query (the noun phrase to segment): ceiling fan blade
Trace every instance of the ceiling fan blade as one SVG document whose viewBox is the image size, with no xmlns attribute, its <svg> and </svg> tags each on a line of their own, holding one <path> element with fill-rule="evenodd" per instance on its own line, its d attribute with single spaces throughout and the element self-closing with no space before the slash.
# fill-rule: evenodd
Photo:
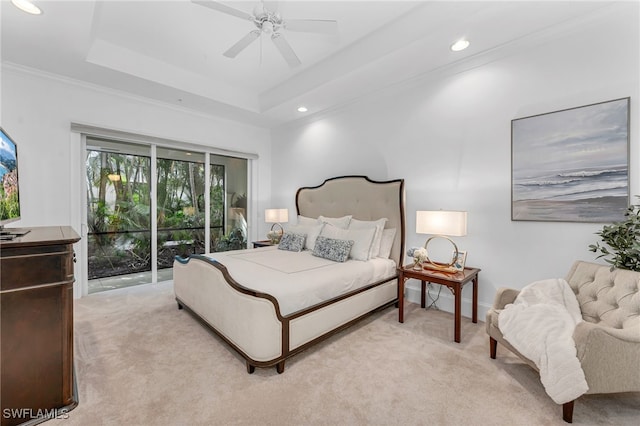
<svg viewBox="0 0 640 426">
<path fill-rule="evenodd" d="M 285 29 L 292 31 L 303 32 L 308 32 L 326 34 L 332 35 L 337 33 L 338 28 L 336 20 L 321 20 L 299 19 L 286 19 L 284 25 Z"/>
<path fill-rule="evenodd" d="M 244 19 L 253 20 L 253 16 L 248 13 L 231 7 L 213 0 L 190 0 L 194 3 L 214 10 L 234 16 Z"/>
<path fill-rule="evenodd" d="M 260 36 L 261 32 L 258 30 L 254 30 L 249 33 L 244 37 L 232 46 L 227 51 L 223 53 L 223 55 L 230 58 L 234 58 L 243 50 L 247 47 Z"/>
<path fill-rule="evenodd" d="M 287 63 L 288 63 L 290 67 L 295 67 L 301 64 L 301 62 L 295 53 L 290 45 L 282 35 L 278 33 L 274 33 L 271 37 L 274 43 Z"/>
</svg>

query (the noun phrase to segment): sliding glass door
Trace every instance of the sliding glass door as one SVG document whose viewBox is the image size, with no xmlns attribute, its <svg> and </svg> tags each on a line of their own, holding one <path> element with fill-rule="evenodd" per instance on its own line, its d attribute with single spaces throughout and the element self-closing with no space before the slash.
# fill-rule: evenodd
<svg viewBox="0 0 640 426">
<path fill-rule="evenodd" d="M 233 157 L 210 155 L 210 176 L 211 210 L 210 222 L 211 226 L 210 241 L 210 252 L 216 252 L 241 249 L 247 247 L 247 231 L 248 227 L 247 220 L 247 160 Z"/>
<path fill-rule="evenodd" d="M 86 162 L 87 184 L 88 265 L 90 291 L 100 291 L 118 287 L 118 281 L 111 279 L 117 276 L 125 276 L 120 282 L 134 281 L 138 283 L 150 282 L 150 274 L 144 274 L 151 271 L 150 240 L 150 160 L 148 147 L 122 144 L 115 145 L 106 141 L 100 141 L 100 147 L 88 145 Z"/>
<path fill-rule="evenodd" d="M 234 248 L 227 247 L 223 247 L 221 243 L 225 236 L 225 224 L 227 221 L 225 196 L 226 192 L 225 184 L 226 182 L 226 166 L 222 164 L 210 164 L 209 183 L 210 205 L 210 225 L 209 252 L 224 251 Z M 241 244 L 239 248 L 246 246 L 246 238 L 243 245 Z M 215 157 L 211 155 L 211 161 L 216 161 Z"/>
<path fill-rule="evenodd" d="M 157 281 L 171 280 L 174 257 L 245 248 L 247 244 L 247 160 L 193 151 L 126 143 L 88 138 L 86 163 L 87 183 L 88 259 L 89 293 L 152 282 L 153 273 L 157 273 Z M 152 208 L 156 211 L 157 222 L 152 226 Z M 152 198 L 152 187 L 156 196 Z"/>
</svg>

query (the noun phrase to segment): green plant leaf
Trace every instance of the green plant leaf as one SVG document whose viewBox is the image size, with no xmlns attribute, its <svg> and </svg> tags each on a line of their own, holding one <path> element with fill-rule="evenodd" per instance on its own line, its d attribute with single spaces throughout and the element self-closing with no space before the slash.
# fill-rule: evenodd
<svg viewBox="0 0 640 426">
<path fill-rule="evenodd" d="M 631 205 L 625 214 L 625 220 L 604 226 L 601 230 L 594 233 L 602 238 L 603 246 L 598 243 L 589 245 L 589 251 L 596 253 L 601 253 L 595 258 L 597 259 L 608 256 L 612 257 L 603 259 L 616 268 L 627 269 L 636 271 L 640 271 L 640 205 Z"/>
</svg>

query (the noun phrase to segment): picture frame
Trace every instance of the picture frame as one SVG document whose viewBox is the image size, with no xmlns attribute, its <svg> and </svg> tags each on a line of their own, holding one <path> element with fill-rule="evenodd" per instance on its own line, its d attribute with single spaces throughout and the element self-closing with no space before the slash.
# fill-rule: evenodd
<svg viewBox="0 0 640 426">
<path fill-rule="evenodd" d="M 511 123 L 512 155 L 512 188 L 511 221 L 547 221 L 609 223 L 623 220 L 629 204 L 629 171 L 630 119 L 629 110 L 630 98 L 629 97 L 515 119 Z"/>
<path fill-rule="evenodd" d="M 457 253 L 458 256 L 456 261 L 455 262 L 452 267 L 458 272 L 462 272 L 464 270 L 466 262 L 467 252 L 468 251 L 464 251 L 458 250 Z M 452 263 L 456 257 L 456 253 L 455 249 L 452 253 Z"/>
</svg>

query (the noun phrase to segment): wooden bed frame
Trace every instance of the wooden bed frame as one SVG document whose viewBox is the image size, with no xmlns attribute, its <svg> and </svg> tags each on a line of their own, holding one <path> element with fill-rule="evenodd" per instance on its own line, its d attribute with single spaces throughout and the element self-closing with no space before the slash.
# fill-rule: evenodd
<svg viewBox="0 0 640 426">
<path fill-rule="evenodd" d="M 251 290 L 237 283 L 224 265 L 201 255 L 193 255 L 186 259 L 176 258 L 174 265 L 174 289 L 179 309 L 186 309 L 239 353 L 246 361 L 247 373 L 253 373 L 256 367 L 276 366 L 277 373 L 283 373 L 287 359 L 351 325 L 370 314 L 398 302 L 397 274 L 384 281 L 371 283 L 362 288 L 285 316 L 281 315 L 278 301 L 272 295 Z M 373 181 L 364 176 L 346 176 L 329 179 L 317 187 L 301 187 L 296 194 L 297 214 L 309 217 L 339 217 L 350 214 L 357 220 L 375 220 L 384 217 L 388 218 L 385 228 L 396 228 L 396 234 L 390 257 L 400 266 L 403 262 L 405 240 L 404 183 L 402 179 L 381 182 Z"/>
</svg>

